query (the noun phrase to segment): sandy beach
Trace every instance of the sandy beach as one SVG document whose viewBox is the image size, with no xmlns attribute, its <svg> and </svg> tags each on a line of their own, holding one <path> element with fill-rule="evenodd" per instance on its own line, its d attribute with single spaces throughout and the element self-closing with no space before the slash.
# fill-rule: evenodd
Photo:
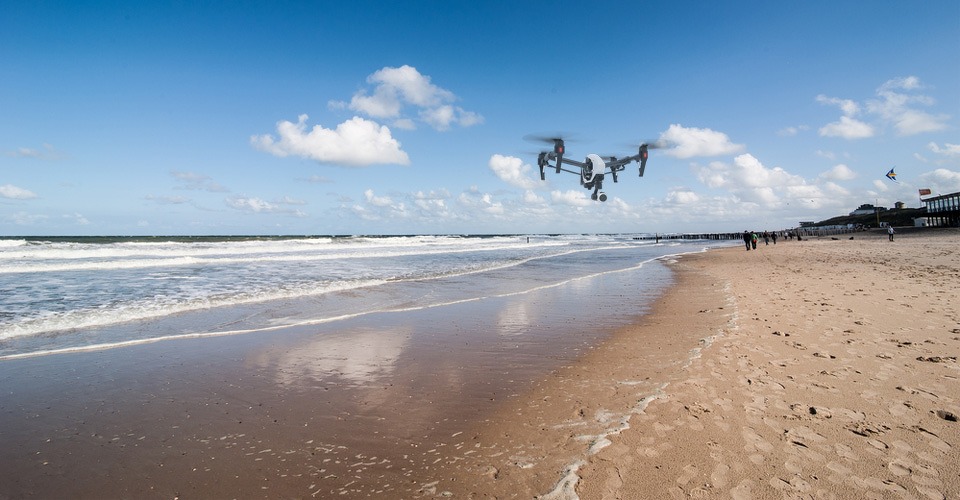
<svg viewBox="0 0 960 500">
<path fill-rule="evenodd" d="M 562 369 L 477 432 L 475 438 L 486 455 L 460 470 L 465 473 L 437 487 L 472 497 L 618 499 L 657 498 L 960 498 L 960 365 L 956 362 L 960 351 L 960 234 L 955 229 L 902 234 L 890 243 L 884 235 L 869 233 L 783 242 L 747 252 L 741 246 L 682 258 L 673 265 L 681 278 L 644 322 L 623 330 L 576 365 Z M 633 391 L 656 372 L 665 385 L 646 388 L 647 398 Z M 629 418 L 612 422 L 606 417 L 625 405 L 631 407 Z M 578 449 L 587 457 L 561 464 L 556 459 Z M 630 342 L 653 330 L 658 343 Z"/>
<path fill-rule="evenodd" d="M 587 319 L 570 323 L 584 331 L 544 357 L 521 336 L 476 335 L 485 323 L 472 319 L 518 310 L 493 303 L 424 312 L 403 325 L 376 318 L 327 332 L 313 328 L 292 328 L 282 336 L 251 335 L 168 342 L 71 355 L 8 360 L 0 364 L 4 384 L 0 410 L 0 498 L 531 498 L 554 499 L 721 498 L 960 498 L 960 364 L 960 259 L 956 229 L 900 233 L 894 242 L 870 233 L 782 242 L 747 251 L 738 246 L 667 259 L 675 282 L 637 322 L 610 332 L 590 331 Z M 635 285 L 617 283 L 616 300 L 632 300 Z M 398 354 L 422 336 L 422 348 L 402 357 Z M 451 328 L 463 334 L 433 338 L 433 332 Z M 528 317 L 543 303 L 523 303 Z M 479 343 L 479 348 L 459 354 L 463 343 Z"/>
</svg>

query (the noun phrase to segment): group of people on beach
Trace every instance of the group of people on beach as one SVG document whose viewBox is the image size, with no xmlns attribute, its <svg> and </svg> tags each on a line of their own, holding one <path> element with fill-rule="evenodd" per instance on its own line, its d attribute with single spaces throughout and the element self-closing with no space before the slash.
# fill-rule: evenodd
<svg viewBox="0 0 960 500">
<path fill-rule="evenodd" d="M 771 238 L 774 244 L 776 244 L 778 236 L 777 232 L 771 232 L 765 231 L 759 235 L 755 232 L 746 230 L 743 233 L 743 239 L 747 251 L 757 248 L 757 243 L 761 237 L 764 241 L 764 245 L 769 245 Z M 800 239 L 799 234 L 796 236 Z M 791 234 L 791 240 L 793 235 Z"/>
</svg>

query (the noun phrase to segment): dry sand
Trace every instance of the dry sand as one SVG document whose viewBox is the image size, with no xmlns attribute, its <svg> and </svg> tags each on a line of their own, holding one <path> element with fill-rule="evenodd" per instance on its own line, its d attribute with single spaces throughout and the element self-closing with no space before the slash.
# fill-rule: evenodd
<svg viewBox="0 0 960 500">
<path fill-rule="evenodd" d="M 955 229 L 898 235 L 894 242 L 870 233 L 766 245 L 748 253 L 740 246 L 682 258 L 673 266 L 681 279 L 641 324 L 626 328 L 575 365 L 559 370 L 472 433 L 477 453 L 440 477 L 423 493 L 459 497 L 623 499 L 660 498 L 914 498 L 927 499 L 960 498 L 960 309 L 960 234 Z"/>
</svg>

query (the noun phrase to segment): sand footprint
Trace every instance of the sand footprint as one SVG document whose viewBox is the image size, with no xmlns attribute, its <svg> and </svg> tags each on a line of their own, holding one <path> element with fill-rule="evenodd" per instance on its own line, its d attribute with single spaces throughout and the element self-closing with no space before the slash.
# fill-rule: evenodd
<svg viewBox="0 0 960 500">
<path fill-rule="evenodd" d="M 719 488 L 723 488 L 727 485 L 728 481 L 728 474 L 730 469 L 729 465 L 722 463 L 718 463 L 711 474 L 710 478 L 711 482 L 715 487 Z"/>
<path fill-rule="evenodd" d="M 684 472 L 676 479 L 676 483 L 682 486 L 686 485 L 692 479 L 699 473 L 698 468 L 692 464 L 687 464 L 683 469 Z"/>
</svg>

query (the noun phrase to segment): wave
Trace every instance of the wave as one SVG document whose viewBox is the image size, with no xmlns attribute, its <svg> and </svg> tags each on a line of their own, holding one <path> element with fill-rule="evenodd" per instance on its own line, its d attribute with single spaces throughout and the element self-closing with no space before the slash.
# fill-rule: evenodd
<svg viewBox="0 0 960 500">
<path fill-rule="evenodd" d="M 11 339 L 55 332 L 104 327 L 124 323 L 157 319 L 173 315 L 222 307 L 237 306 L 280 300 L 321 296 L 338 292 L 372 288 L 388 283 L 435 280 L 503 270 L 538 260 L 560 257 L 573 254 L 623 248 L 617 245 L 575 248 L 547 254 L 540 254 L 509 260 L 497 260 L 481 264 L 448 269 L 423 270 L 419 273 L 374 279 L 342 280 L 324 283 L 309 282 L 298 284 L 286 284 L 270 288 L 179 299 L 157 296 L 116 304 L 109 307 L 94 307 L 46 314 L 38 318 L 24 319 L 0 329 L 0 341 Z M 273 258 L 273 261 L 303 262 L 304 257 Z M 165 279 L 166 277 L 145 276 L 149 280 Z M 247 261 L 235 258 L 233 262 Z"/>
<path fill-rule="evenodd" d="M 442 300 L 431 303 L 390 308 L 378 308 L 350 313 L 253 328 L 175 334 L 159 336 L 60 348 L 45 349 L 28 352 L 0 355 L 0 361 L 33 357 L 96 351 L 120 348 L 172 340 L 197 339 L 273 331 L 294 327 L 324 324 L 379 313 L 401 313 L 449 306 L 498 298 L 529 294 L 552 288 L 561 287 L 573 282 L 594 279 L 608 275 L 639 270 L 648 263 L 660 260 L 668 260 L 687 253 L 705 252 L 706 248 L 687 252 L 681 252 L 645 259 L 631 266 L 617 269 L 591 273 L 517 291 L 493 294 L 488 296 L 477 296 L 453 300 Z M 0 341 L 4 336 L 0 335 Z"/>
<path fill-rule="evenodd" d="M 521 248 L 525 250 L 566 246 L 564 242 L 547 241 L 521 245 L 515 242 L 488 242 L 481 244 L 465 242 L 447 238 L 441 241 L 418 241 L 399 244 L 358 242 L 350 246 L 319 243 L 275 245 L 236 245 L 209 247 L 159 245 L 143 248 L 141 244 L 124 243 L 122 247 L 55 247 L 44 251 L 0 252 L 0 274 L 135 269 L 200 265 L 228 265 L 258 262 L 287 262 L 386 258 L 503 251 Z"/>
</svg>

